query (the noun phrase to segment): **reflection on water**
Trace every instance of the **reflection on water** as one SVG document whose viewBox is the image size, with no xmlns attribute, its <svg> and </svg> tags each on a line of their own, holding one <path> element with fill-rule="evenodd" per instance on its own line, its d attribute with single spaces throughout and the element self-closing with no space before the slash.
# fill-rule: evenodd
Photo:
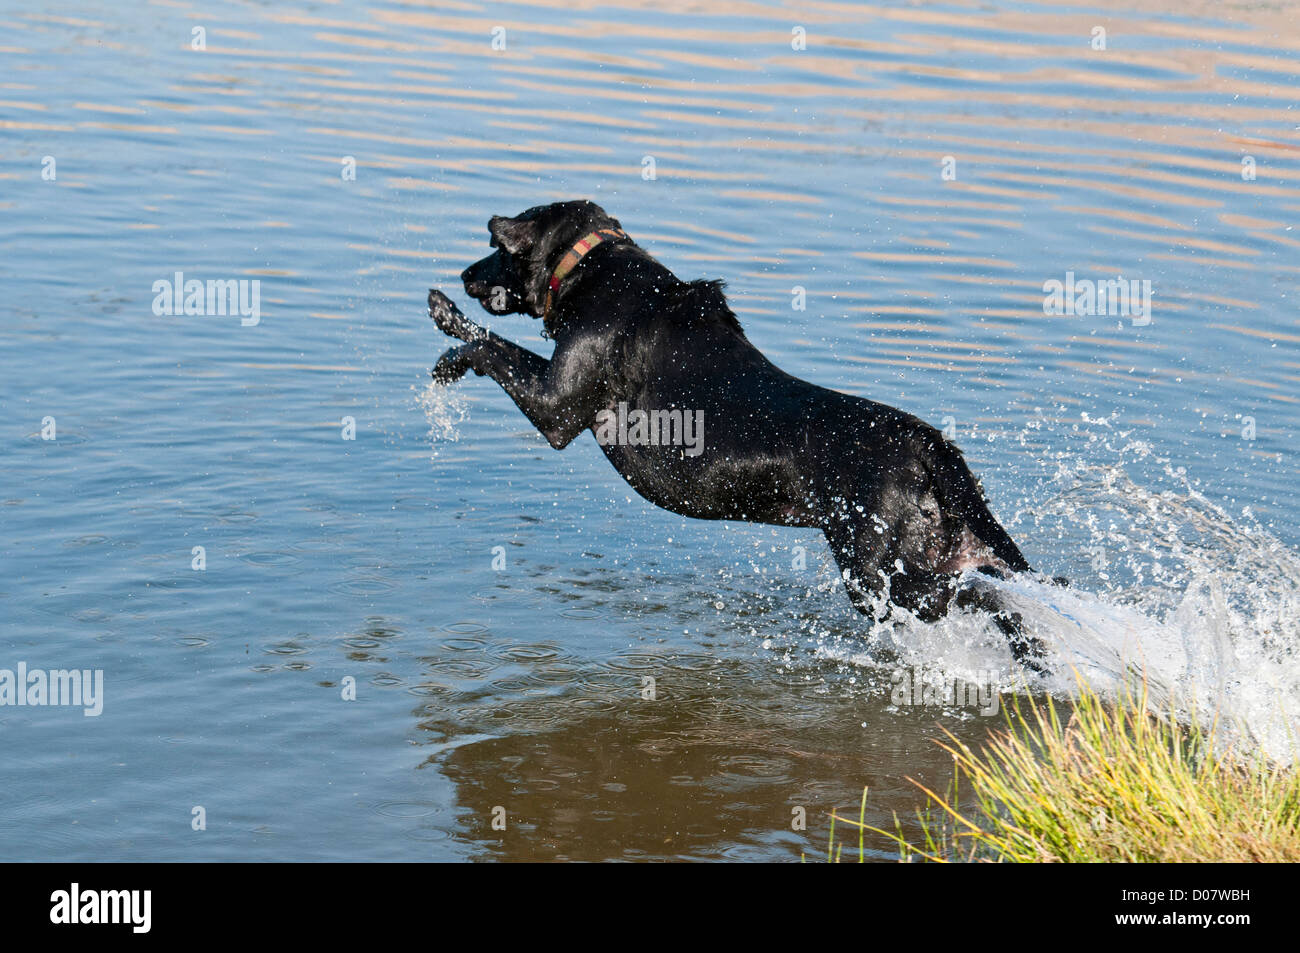
<svg viewBox="0 0 1300 953">
<path fill-rule="evenodd" d="M 482 856 L 514 860 L 598 860 L 607 857 L 768 859 L 823 854 L 828 806 L 857 804 L 863 784 L 871 787 L 872 823 L 892 830 L 893 816 L 879 806 L 915 801 L 917 788 L 882 766 L 905 757 L 909 774 L 928 785 L 944 787 L 951 772 L 950 761 L 932 741 L 937 712 L 916 716 L 850 693 L 828 692 L 820 678 L 771 672 L 758 683 L 751 667 L 702 657 L 684 660 L 639 656 L 611 660 L 611 670 L 587 677 L 560 711 L 546 698 L 529 698 L 522 683 L 519 700 L 505 707 L 475 706 L 455 711 L 452 724 L 433 718 L 419 724 L 437 740 L 430 761 L 456 783 L 458 801 L 466 810 L 458 834 L 479 842 Z M 628 704 L 628 697 L 639 698 L 639 680 L 620 674 L 619 667 L 635 672 L 655 671 L 659 700 Z M 509 826 L 527 836 L 492 834 L 491 808 L 504 806 Z M 443 750 L 442 743 L 466 733 L 465 718 L 484 732 L 471 743 Z M 984 725 L 956 721 L 957 735 L 968 741 L 983 736 Z M 876 835 L 866 844 L 885 860 L 897 855 Z M 794 829 L 796 807 L 804 809 L 812 836 Z"/>
<path fill-rule="evenodd" d="M 824 850 L 827 814 L 871 789 L 869 816 L 885 828 L 920 802 L 910 778 L 943 786 L 949 763 L 931 740 L 943 726 L 974 743 L 996 722 L 965 709 L 892 704 L 890 675 L 899 667 L 1019 684 L 1003 645 L 976 617 L 896 630 L 870 625 L 846 605 L 820 538 L 803 530 L 686 522 L 636 499 L 587 439 L 555 454 L 494 385 L 474 378 L 445 393 L 427 386 L 427 372 L 445 345 L 423 314 L 429 285 L 461 298 L 455 275 L 485 252 L 487 217 L 555 199 L 595 198 L 682 277 L 722 277 L 751 339 L 785 369 L 826 385 L 897 404 L 954 433 L 1031 562 L 1073 580 L 1071 592 L 1016 591 L 1059 660 L 1111 685 L 1136 663 L 1196 712 L 1226 714 L 1242 738 L 1285 757 L 1300 691 L 1292 647 L 1300 582 L 1296 454 L 1300 369 L 1300 143 L 1296 11 L 1203 3 L 940 5 L 588 2 L 302 4 L 80 3 L 45 13 L 0 0 L 0 252 L 6 265 L 0 405 L 10 425 L 0 523 L 0 665 L 104 668 L 107 699 L 99 719 L 60 709 L 0 708 L 8 768 L 0 785 L 0 858 L 385 859 L 795 858 Z M 260 318 L 155 314 L 153 284 L 179 273 L 202 280 L 260 281 Z M 1067 276 L 1152 283 L 1151 324 L 1117 313 L 1045 314 L 1043 283 Z M 545 352 L 531 321 L 491 318 L 496 330 Z"/>
</svg>

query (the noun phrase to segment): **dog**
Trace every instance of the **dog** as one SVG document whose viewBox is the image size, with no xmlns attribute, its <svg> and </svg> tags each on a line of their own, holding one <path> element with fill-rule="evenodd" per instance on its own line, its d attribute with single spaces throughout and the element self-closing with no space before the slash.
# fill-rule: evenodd
<svg viewBox="0 0 1300 953">
<path fill-rule="evenodd" d="M 718 281 L 682 281 L 641 247 L 599 205 L 583 200 L 537 206 L 513 217 L 493 216 L 487 224 L 493 253 L 463 270 L 464 291 L 492 314 L 522 313 L 542 320 L 543 335 L 555 341 L 553 357 L 544 358 L 471 322 L 442 291 L 429 290 L 429 314 L 439 329 L 463 343 L 443 353 L 432 372 L 435 381 L 449 385 L 471 371 L 495 380 L 554 449 L 563 449 L 585 430 L 593 430 L 606 456 L 626 482 L 649 502 L 686 517 L 816 528 L 824 532 L 852 605 L 862 612 L 887 616 L 896 605 L 927 621 L 938 619 L 954 605 L 988 610 L 1009 639 L 1014 656 L 1030 668 L 1041 668 L 1042 644 L 1023 635 L 1019 617 L 999 604 L 991 587 L 959 583 L 968 569 L 999 577 L 1033 570 L 993 513 L 961 453 L 936 428 L 896 408 L 808 383 L 779 369 L 749 342 Z M 699 423 L 703 439 L 686 443 L 689 425 Z"/>
</svg>

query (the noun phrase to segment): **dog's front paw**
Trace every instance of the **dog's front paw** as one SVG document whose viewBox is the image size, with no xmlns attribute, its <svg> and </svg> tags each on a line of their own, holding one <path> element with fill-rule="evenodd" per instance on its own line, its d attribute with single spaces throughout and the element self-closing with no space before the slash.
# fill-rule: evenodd
<svg viewBox="0 0 1300 953">
<path fill-rule="evenodd" d="M 441 356 L 432 372 L 434 382 L 443 385 L 449 385 L 459 380 L 472 368 L 473 360 L 473 350 L 470 345 L 450 348 Z"/>
<path fill-rule="evenodd" d="M 485 330 L 464 316 L 457 306 L 442 292 L 436 289 L 430 289 L 428 296 L 428 304 L 429 314 L 439 329 L 450 336 L 466 342 L 477 340 L 485 334 Z"/>
</svg>

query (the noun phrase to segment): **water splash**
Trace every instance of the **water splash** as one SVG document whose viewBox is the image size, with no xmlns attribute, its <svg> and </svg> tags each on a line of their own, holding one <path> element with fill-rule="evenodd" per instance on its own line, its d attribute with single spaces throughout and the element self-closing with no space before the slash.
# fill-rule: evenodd
<svg viewBox="0 0 1300 953">
<path fill-rule="evenodd" d="M 468 403 L 454 388 L 442 385 L 429 380 L 420 391 L 412 384 L 412 391 L 416 391 L 416 402 L 423 412 L 429 425 L 428 435 L 431 441 L 431 459 L 437 457 L 440 442 L 457 442 L 461 437 L 457 426 L 468 418 Z"/>
<path fill-rule="evenodd" d="M 1272 536 L 1247 509 L 1235 517 L 1192 486 L 1184 473 L 1165 464 L 1155 487 L 1138 485 L 1120 463 L 1075 462 L 1061 466 L 1033 507 L 1035 528 L 1016 535 L 1070 541 L 1083 560 L 1069 587 L 1054 586 L 1045 578 L 1026 575 L 1003 581 L 971 575 L 970 582 L 999 588 L 1004 601 L 1022 615 L 1026 630 L 1045 642 L 1050 676 L 1030 676 L 1012 660 L 1004 638 L 984 616 L 958 612 L 932 625 L 913 620 L 870 624 L 866 647 L 842 635 L 819 639 L 819 657 L 879 668 L 882 650 L 899 665 L 921 667 L 948 678 L 976 680 L 993 672 L 1002 691 L 1025 688 L 1069 698 L 1077 689 L 1076 675 L 1105 697 L 1113 697 L 1144 681 L 1152 710 L 1199 722 L 1231 743 L 1257 750 L 1277 761 L 1294 762 L 1300 750 L 1300 555 Z"/>
<path fill-rule="evenodd" d="M 1247 509 L 1235 517 L 1195 488 L 1183 472 L 1166 465 L 1156 487 L 1138 485 L 1120 465 L 1076 462 L 1057 471 L 1054 497 L 1038 510 L 1041 528 L 1055 522 L 1067 536 L 1088 540 L 1093 575 L 1085 584 L 1066 591 L 1024 578 L 999 585 L 1053 647 L 1053 651 L 1099 689 L 1117 691 L 1136 675 L 1146 677 L 1153 707 L 1164 707 L 1172 697 L 1183 717 L 1211 725 L 1277 759 L 1291 761 L 1300 753 L 1300 659 L 1294 650 L 1300 642 L 1300 555 L 1272 536 Z M 1050 687 L 1063 693 L 1073 688 L 1063 672 Z"/>
</svg>

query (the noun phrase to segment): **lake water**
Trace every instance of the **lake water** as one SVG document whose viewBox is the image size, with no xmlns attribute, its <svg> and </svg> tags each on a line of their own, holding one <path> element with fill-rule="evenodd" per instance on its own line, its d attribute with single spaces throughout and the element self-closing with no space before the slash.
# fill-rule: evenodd
<svg viewBox="0 0 1300 953">
<path fill-rule="evenodd" d="M 866 785 L 870 820 L 887 827 L 922 801 L 910 779 L 944 787 L 951 763 L 933 742 L 944 727 L 973 744 L 1002 722 L 967 707 L 893 704 L 897 671 L 1014 687 L 1019 676 L 998 636 L 978 617 L 886 630 L 849 608 L 819 535 L 804 530 L 690 521 L 651 507 L 619 480 L 589 435 L 554 453 L 494 383 L 474 376 L 443 392 L 427 373 L 448 344 L 425 316 L 426 289 L 439 286 L 469 310 L 456 275 L 487 251 L 486 219 L 554 200 L 591 197 L 681 277 L 722 277 L 751 340 L 789 373 L 908 409 L 954 435 L 1031 563 L 1074 584 L 1064 592 L 1021 580 L 1010 593 L 1048 643 L 1056 675 L 1026 687 L 1068 699 L 1075 669 L 1107 691 L 1136 669 L 1190 712 L 1218 712 L 1242 742 L 1288 758 L 1300 703 L 1300 550 L 1296 441 L 1300 433 L 1300 14 L 1294 4 L 1143 3 L 887 5 L 645 2 L 73 3 L 44 8 L 0 0 L 0 415 L 6 429 L 0 501 L 0 668 L 103 670 L 102 714 L 71 707 L 0 707 L 0 860 L 789 859 L 824 856 L 829 810 L 855 808 Z M 167 314 L 153 286 L 183 278 L 260 282 L 257 316 Z M 1045 282 L 1150 281 L 1151 313 L 1045 314 Z M 535 322 L 477 315 L 496 330 L 545 353 Z M 874 857 L 895 856 L 884 838 L 868 839 Z"/>
</svg>

